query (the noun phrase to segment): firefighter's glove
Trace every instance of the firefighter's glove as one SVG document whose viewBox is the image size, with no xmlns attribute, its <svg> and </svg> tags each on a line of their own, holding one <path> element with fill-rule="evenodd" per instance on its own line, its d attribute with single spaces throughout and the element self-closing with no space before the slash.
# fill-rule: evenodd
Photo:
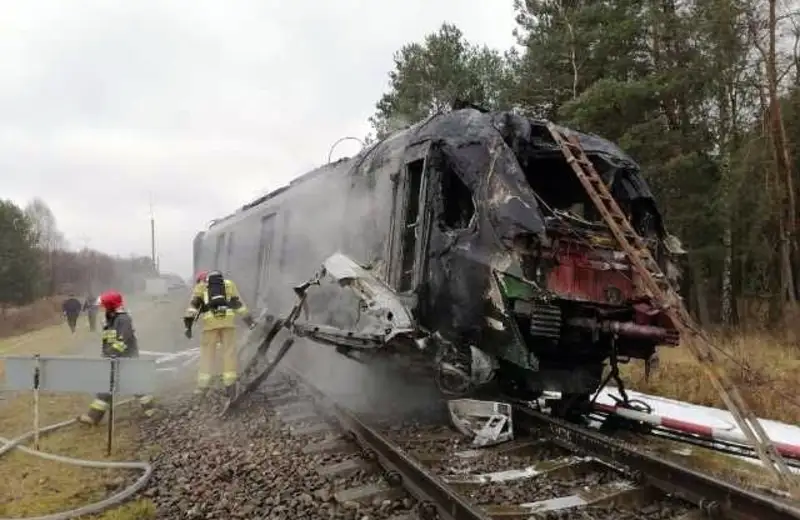
<svg viewBox="0 0 800 520">
<path fill-rule="evenodd" d="M 250 330 L 254 329 L 256 326 L 256 324 L 251 315 L 248 314 L 243 317 L 243 320 Z"/>
<path fill-rule="evenodd" d="M 190 328 L 186 328 L 184 333 L 186 338 L 189 339 L 193 338 L 192 337 L 192 329 Z"/>
</svg>

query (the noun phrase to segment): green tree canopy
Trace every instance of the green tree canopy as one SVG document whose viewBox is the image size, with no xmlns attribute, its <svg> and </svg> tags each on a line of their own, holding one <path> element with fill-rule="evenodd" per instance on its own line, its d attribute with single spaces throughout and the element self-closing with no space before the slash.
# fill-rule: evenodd
<svg viewBox="0 0 800 520">
<path fill-rule="evenodd" d="M 390 73 L 389 91 L 383 95 L 376 105 L 376 112 L 370 120 L 379 138 L 427 117 L 431 114 L 451 108 L 453 102 L 459 99 L 483 106 L 494 108 L 509 106 L 515 71 L 513 53 L 502 54 L 485 46 L 475 46 L 466 41 L 461 31 L 455 25 L 444 23 L 438 32 L 428 35 L 423 42 L 407 44 L 394 55 L 395 68 Z"/>
<path fill-rule="evenodd" d="M 32 223 L 22 210 L 11 201 L 0 200 L 0 305 L 16 305 L 28 303 L 36 297 L 36 282 L 40 268 L 40 260 L 36 249 L 37 237 Z"/>
</svg>

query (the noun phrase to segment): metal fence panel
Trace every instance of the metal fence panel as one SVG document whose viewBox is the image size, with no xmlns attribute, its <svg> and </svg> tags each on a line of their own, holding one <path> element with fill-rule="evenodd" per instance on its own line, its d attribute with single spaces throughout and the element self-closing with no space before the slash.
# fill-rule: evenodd
<svg viewBox="0 0 800 520">
<path fill-rule="evenodd" d="M 94 393 L 108 391 L 110 382 L 111 360 L 99 358 L 52 356 L 43 356 L 39 358 L 40 364 L 40 390 L 45 391 Z M 122 395 L 145 394 L 155 391 L 157 373 L 154 359 L 131 359 L 121 358 L 119 362 L 116 383 L 118 393 Z M 36 359 L 31 356 L 6 356 L 1 358 L 5 364 L 5 381 L 4 388 L 10 390 L 32 390 Z"/>
</svg>

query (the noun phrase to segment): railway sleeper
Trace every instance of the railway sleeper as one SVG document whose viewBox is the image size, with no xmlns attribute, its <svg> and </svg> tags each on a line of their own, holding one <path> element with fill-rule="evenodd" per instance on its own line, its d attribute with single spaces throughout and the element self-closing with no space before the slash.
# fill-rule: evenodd
<svg viewBox="0 0 800 520">
<path fill-rule="evenodd" d="M 389 461 L 389 471 L 364 484 L 336 489 L 330 497 L 346 508 L 368 503 L 373 505 L 402 496 L 422 497 L 412 518 L 418 519 L 451 518 L 484 519 L 533 518 L 613 518 L 617 517 L 656 518 L 666 520 L 698 520 L 702 518 L 784 519 L 795 518 L 788 507 L 785 512 L 772 511 L 755 517 L 751 511 L 736 511 L 711 500 L 688 500 L 665 491 L 652 477 L 608 461 L 601 450 L 598 458 L 589 455 L 591 443 L 582 444 L 577 450 L 572 442 L 563 442 L 565 431 L 560 425 L 533 429 L 529 422 L 523 422 L 526 433 L 508 443 L 480 449 L 464 449 L 463 438 L 457 431 L 411 432 L 389 427 L 384 438 L 422 469 L 452 495 L 461 497 L 458 503 L 467 512 L 462 516 L 446 513 L 455 509 L 429 497 L 443 498 L 428 488 L 420 495 L 421 483 L 406 481 L 416 474 L 394 472 Z M 307 445 L 303 453 L 329 453 L 343 456 L 338 462 L 318 466 L 317 472 L 333 483 L 342 483 L 354 475 L 380 471 L 379 467 L 387 467 L 387 455 L 382 448 L 365 443 L 364 434 L 351 429 L 346 419 L 343 424 L 325 398 L 313 394 L 311 400 L 328 426 L 306 435 L 326 435 L 323 439 Z M 339 427 L 344 429 L 344 435 L 330 436 Z M 296 398 L 302 400 L 306 392 L 300 391 Z M 305 425 L 310 414 L 305 414 L 301 423 Z M 307 383 L 301 381 L 300 386 L 308 390 Z M 577 431 L 579 427 L 570 424 L 569 429 Z M 297 405 L 306 411 L 308 404 Z M 675 474 L 676 486 L 681 477 Z"/>
</svg>

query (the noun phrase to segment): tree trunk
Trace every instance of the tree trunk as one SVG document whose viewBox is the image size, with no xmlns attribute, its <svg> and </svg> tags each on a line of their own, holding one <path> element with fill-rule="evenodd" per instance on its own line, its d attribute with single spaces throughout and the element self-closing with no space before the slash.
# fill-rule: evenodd
<svg viewBox="0 0 800 520">
<path fill-rule="evenodd" d="M 769 95 L 770 113 L 770 130 L 776 163 L 781 200 L 780 209 L 780 251 L 781 297 L 784 298 L 790 310 L 794 309 L 796 302 L 795 286 L 792 270 L 792 258 L 796 243 L 795 222 L 796 214 L 791 162 L 778 92 L 777 53 L 776 49 L 777 31 L 777 0 L 769 0 L 769 19 L 768 23 L 769 39 L 769 47 L 766 65 L 767 81 Z"/>
<path fill-rule="evenodd" d="M 732 231 L 729 219 L 725 226 L 722 239 L 724 252 L 722 276 L 721 307 L 721 320 L 724 327 L 730 327 L 733 323 L 733 296 L 732 273 L 733 264 Z"/>
<path fill-rule="evenodd" d="M 710 322 L 710 318 L 708 304 L 706 296 L 707 284 L 702 269 L 693 254 L 689 253 L 687 261 L 689 270 L 691 301 L 692 305 L 695 309 L 695 316 L 699 323 L 703 327 L 707 327 Z"/>
</svg>

